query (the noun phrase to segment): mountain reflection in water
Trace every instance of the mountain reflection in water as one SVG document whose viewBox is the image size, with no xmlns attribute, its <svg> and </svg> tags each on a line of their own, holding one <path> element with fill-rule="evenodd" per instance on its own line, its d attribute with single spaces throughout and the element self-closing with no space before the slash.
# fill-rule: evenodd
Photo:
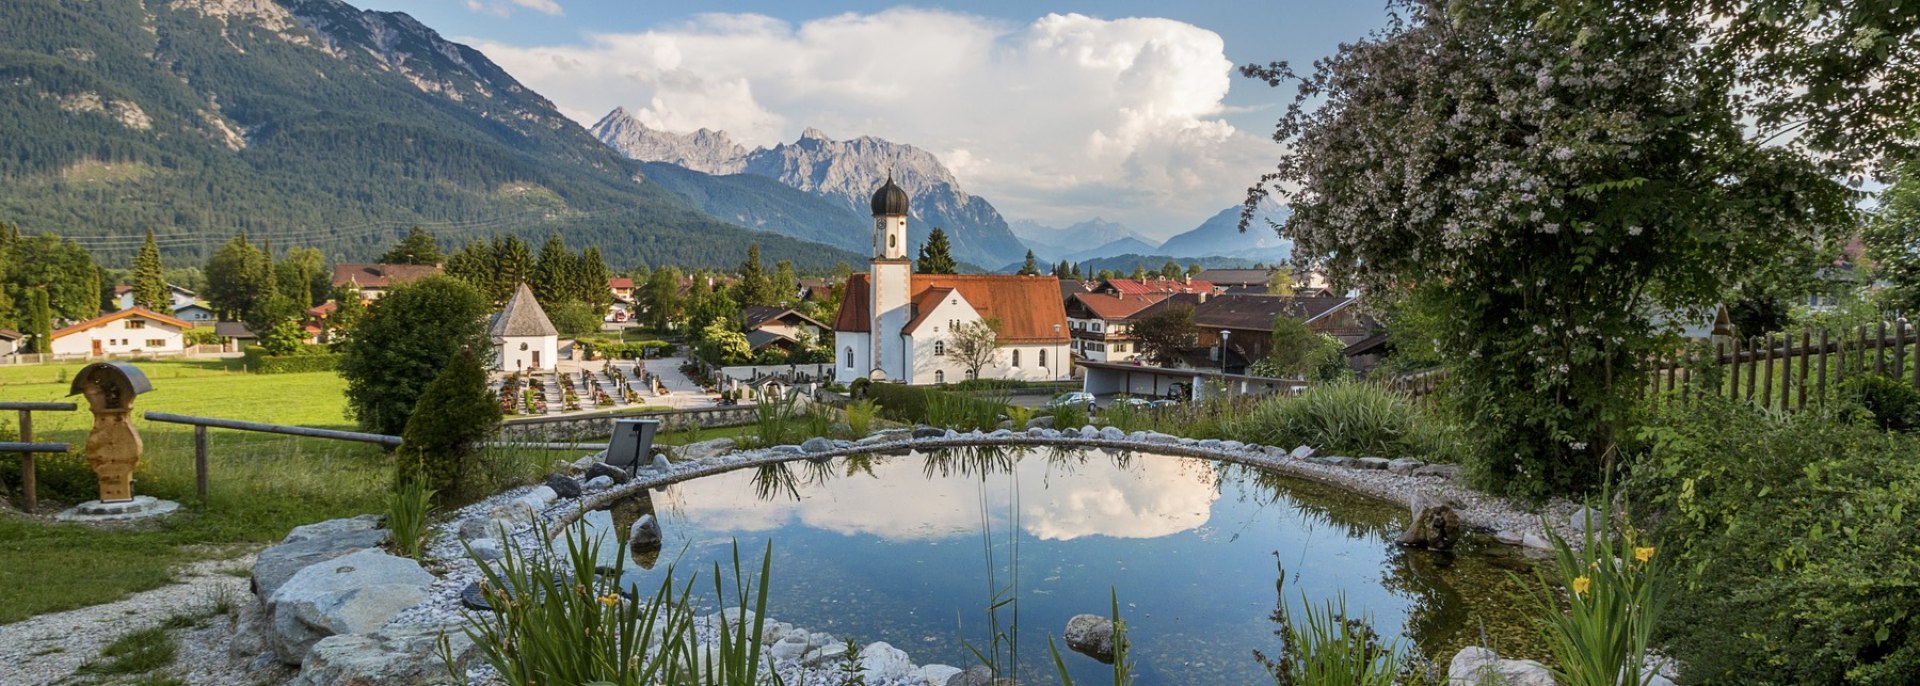
<svg viewBox="0 0 1920 686">
<path fill-rule="evenodd" d="M 885 639 L 920 662 L 969 666 L 978 662 L 964 644 L 989 645 L 988 606 L 1008 591 L 1018 598 L 1021 679 L 1030 685 L 1053 682 L 1046 644 L 1075 613 L 1107 614 L 1111 588 L 1132 631 L 1137 684 L 1268 683 L 1251 652 L 1278 653 L 1271 615 L 1278 600 L 1297 608 L 1304 597 L 1317 604 L 1344 593 L 1353 613 L 1369 613 L 1383 637 L 1405 636 L 1442 662 L 1461 646 L 1478 643 L 1483 628 L 1511 652 L 1527 653 L 1528 627 L 1510 570 L 1526 569 L 1511 554 L 1470 544 L 1450 555 L 1400 550 L 1389 541 L 1406 518 L 1401 508 L 1254 469 L 1195 458 L 1050 450 L 955 449 L 924 454 L 862 455 L 818 463 L 800 461 L 698 478 L 587 516 L 588 525 L 617 538 L 640 514 L 656 514 L 666 539 L 658 552 L 609 545 L 608 555 L 629 554 L 625 579 L 643 589 L 656 589 L 668 566 L 704 575 L 731 562 L 731 540 L 752 551 L 772 541 L 775 566 L 768 613 L 782 621 L 866 643 Z M 1077 655 L 1067 656 L 1076 681 L 1096 681 L 1107 667 Z M 1285 598 L 1276 598 L 1276 561 L 1286 572 Z"/>
</svg>

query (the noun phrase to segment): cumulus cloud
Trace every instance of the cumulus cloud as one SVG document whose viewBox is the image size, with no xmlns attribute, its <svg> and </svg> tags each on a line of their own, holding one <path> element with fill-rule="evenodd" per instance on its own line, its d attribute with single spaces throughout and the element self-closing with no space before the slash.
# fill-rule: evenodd
<svg viewBox="0 0 1920 686">
<path fill-rule="evenodd" d="M 529 9 L 545 14 L 557 16 L 563 14 L 563 10 L 556 0 L 465 0 L 464 5 L 469 10 L 503 17 L 510 16 L 516 7 Z"/>
<path fill-rule="evenodd" d="M 1075 14 L 1050 14 L 1023 25 L 939 10 L 895 9 L 872 14 L 842 14 L 797 24 L 751 14 L 711 14 L 641 33 L 592 34 L 576 45 L 520 46 L 476 40 L 475 45 L 582 123 L 591 123 L 615 106 L 625 106 L 646 125 L 667 130 L 719 129 L 750 146 L 792 141 L 809 125 L 838 138 L 872 135 L 929 149 L 950 166 L 969 191 L 986 197 L 1009 216 L 1065 223 L 1096 216 L 1125 217 L 1136 229 L 1161 234 L 1188 228 L 1241 198 L 1244 188 L 1272 160 L 1272 143 L 1237 129 L 1224 120 L 1232 67 L 1219 34 L 1182 22 L 1157 18 L 1102 19 Z"/>
</svg>

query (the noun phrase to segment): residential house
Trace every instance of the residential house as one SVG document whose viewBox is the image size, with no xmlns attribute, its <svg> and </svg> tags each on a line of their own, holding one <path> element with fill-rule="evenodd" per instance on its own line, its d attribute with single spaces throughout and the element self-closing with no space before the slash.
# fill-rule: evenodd
<svg viewBox="0 0 1920 686">
<path fill-rule="evenodd" d="M 1169 294 L 1157 293 L 1123 296 L 1104 293 L 1084 292 L 1070 296 L 1065 305 L 1067 317 L 1072 336 L 1071 349 L 1078 359 L 1099 362 L 1130 362 L 1138 357 L 1137 345 L 1130 331 L 1134 315 L 1156 303 L 1168 298 Z"/>
<path fill-rule="evenodd" d="M 192 291 L 168 283 L 171 312 L 175 318 L 197 325 L 203 322 L 213 322 L 216 318 L 211 308 Z M 116 310 L 126 310 L 134 307 L 134 287 L 129 285 L 118 285 L 114 291 L 114 301 Z"/>
<path fill-rule="evenodd" d="M 8 329 L 0 328 L 0 356 L 11 355 L 19 352 L 24 343 L 25 335 L 20 332 Z"/>
<path fill-rule="evenodd" d="M 1100 281 L 1090 289 L 1092 292 L 1118 296 L 1145 295 L 1200 294 L 1211 294 L 1219 292 L 1213 283 L 1189 277 L 1181 279 L 1156 279 L 1142 280 L 1115 278 Z"/>
<path fill-rule="evenodd" d="M 774 306 L 750 306 L 741 311 L 744 322 L 743 330 L 752 349 L 756 353 L 769 347 L 776 347 L 792 352 L 802 349 L 804 342 L 812 342 L 817 345 L 824 340 L 823 336 L 829 330 L 827 326 L 790 308 Z"/>
<path fill-rule="evenodd" d="M 394 286 L 414 281 L 425 277 L 442 273 L 441 265 L 381 264 L 335 264 L 332 277 L 333 287 L 349 286 L 360 291 L 363 299 L 370 301 L 377 300 Z"/>
<path fill-rule="evenodd" d="M 178 354 L 186 350 L 184 331 L 193 326 L 186 321 L 138 307 L 132 307 L 87 320 L 52 332 L 51 352 L 57 356 L 94 357 L 107 355 Z"/>
<path fill-rule="evenodd" d="M 558 358 L 558 332 L 535 298 L 529 286 L 523 282 L 519 284 L 501 312 L 495 316 L 488 330 L 496 349 L 495 361 L 498 368 L 504 371 L 514 372 L 542 369 L 553 365 Z"/>
<path fill-rule="evenodd" d="M 1183 354 L 1182 365 L 1194 367 L 1217 367 L 1228 373 L 1239 373 L 1271 352 L 1273 322 L 1282 315 L 1305 321 L 1309 331 L 1330 335 L 1350 346 L 1379 332 L 1378 324 L 1360 312 L 1353 298 L 1283 296 L 1255 294 L 1231 294 L 1208 296 L 1194 294 L 1173 296 L 1133 314 L 1134 321 L 1155 315 L 1167 308 L 1183 305 L 1193 307 L 1193 319 L 1198 332 L 1197 347 Z M 1226 358 L 1224 365 L 1221 357 L 1224 349 Z"/>
<path fill-rule="evenodd" d="M 1059 380 L 1071 378 L 1070 334 L 1057 278 L 1050 276 L 916 274 L 907 253 L 908 195 L 889 179 L 873 196 L 874 237 L 870 272 L 850 275 L 833 327 L 836 379 L 844 384 L 860 378 L 914 384 L 958 382 L 973 372 L 956 355 L 955 334 L 980 321 L 998 322 L 995 358 L 978 370 L 981 377 L 1032 380 Z"/>
</svg>

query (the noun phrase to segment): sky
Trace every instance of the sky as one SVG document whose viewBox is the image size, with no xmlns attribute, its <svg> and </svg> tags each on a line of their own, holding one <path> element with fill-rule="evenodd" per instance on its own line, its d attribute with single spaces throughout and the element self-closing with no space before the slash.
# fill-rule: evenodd
<svg viewBox="0 0 1920 686">
<path fill-rule="evenodd" d="M 905 5 L 859 0 L 665 3 L 643 0 L 357 0 L 364 8 L 407 12 L 452 39 L 475 46 L 585 127 L 621 105 L 651 128 L 683 132 L 703 128 L 722 130 L 747 148 L 794 141 L 809 126 L 840 140 L 870 135 L 932 151 L 954 172 L 965 191 L 986 198 L 1008 218 L 1059 226 L 1099 216 L 1155 238 L 1178 233 L 1241 201 L 1246 187 L 1275 162 L 1281 149 L 1270 137 L 1293 92 L 1291 85 L 1276 89 L 1238 75 L 1237 65 L 1286 60 L 1299 70 L 1387 23 L 1384 0 L 1016 2 L 1011 0 Z"/>
</svg>

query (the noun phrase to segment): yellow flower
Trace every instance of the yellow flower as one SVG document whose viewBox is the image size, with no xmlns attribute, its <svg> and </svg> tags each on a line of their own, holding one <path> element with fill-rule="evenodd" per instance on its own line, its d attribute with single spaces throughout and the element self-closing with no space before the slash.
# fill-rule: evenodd
<svg viewBox="0 0 1920 686">
<path fill-rule="evenodd" d="M 602 604 L 611 607 L 617 605 L 620 601 L 620 596 L 616 593 L 611 593 L 598 599 Z"/>
<path fill-rule="evenodd" d="M 1634 550 L 1634 555 L 1637 561 L 1644 563 L 1648 562 L 1653 556 L 1655 552 L 1655 547 L 1636 547 Z"/>
<path fill-rule="evenodd" d="M 1573 580 L 1572 587 L 1575 594 L 1582 595 L 1588 592 L 1591 586 L 1591 581 L 1589 577 L 1582 575 Z"/>
</svg>

